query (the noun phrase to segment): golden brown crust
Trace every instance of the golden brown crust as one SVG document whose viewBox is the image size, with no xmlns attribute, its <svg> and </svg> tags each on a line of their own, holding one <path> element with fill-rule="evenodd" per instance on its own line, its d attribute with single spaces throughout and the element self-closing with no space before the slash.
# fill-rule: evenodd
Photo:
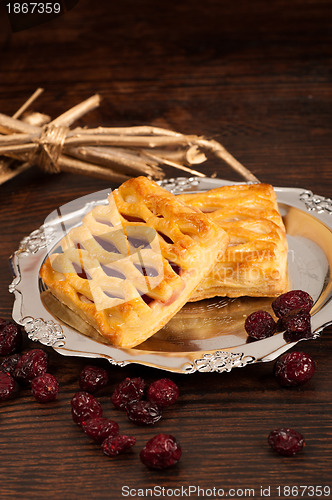
<svg viewBox="0 0 332 500">
<path fill-rule="evenodd" d="M 285 228 L 279 211 L 275 194 L 272 186 L 267 184 L 244 184 L 218 188 L 199 194 L 191 194 L 179 195 L 180 199 L 189 205 L 199 209 L 206 213 L 226 231 L 230 239 L 230 243 L 225 253 L 220 256 L 212 272 L 204 278 L 191 297 L 191 301 L 218 296 L 238 297 L 246 295 L 259 297 L 264 296 L 276 296 L 286 291 L 288 286 L 287 271 L 287 255 L 288 251 Z"/>
<path fill-rule="evenodd" d="M 96 329 L 112 344 L 123 347 L 133 347 L 141 343 L 161 328 L 184 304 L 202 279 L 213 267 L 219 254 L 227 248 L 228 237 L 218 224 L 202 213 L 187 206 L 176 197 L 143 176 L 127 181 L 108 197 L 108 205 L 97 206 L 82 220 L 82 225 L 71 229 L 61 242 L 63 253 L 51 255 L 41 268 L 40 275 L 53 294 L 61 301 Z"/>
</svg>

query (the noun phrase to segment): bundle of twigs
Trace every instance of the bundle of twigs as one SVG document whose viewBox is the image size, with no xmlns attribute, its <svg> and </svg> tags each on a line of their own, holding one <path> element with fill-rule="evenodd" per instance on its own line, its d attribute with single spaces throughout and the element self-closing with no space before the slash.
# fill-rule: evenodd
<svg viewBox="0 0 332 500">
<path fill-rule="evenodd" d="M 64 171 L 99 177 L 118 182 L 122 182 L 130 177 L 145 175 L 151 178 L 160 179 L 164 177 L 163 166 L 168 165 L 196 176 L 205 177 L 203 173 L 196 171 L 191 167 L 205 161 L 208 152 L 223 160 L 247 180 L 257 182 L 257 178 L 241 164 L 218 142 L 194 135 L 186 135 L 165 129 L 149 126 L 81 128 L 69 128 L 75 121 L 100 104 L 100 97 L 95 95 L 52 120 L 48 116 L 36 113 L 23 114 L 30 105 L 43 90 L 39 88 L 24 105 L 11 117 L 0 113 L 0 156 L 7 157 L 0 160 L 0 183 L 4 182 L 35 163 L 46 172 L 53 173 Z"/>
</svg>

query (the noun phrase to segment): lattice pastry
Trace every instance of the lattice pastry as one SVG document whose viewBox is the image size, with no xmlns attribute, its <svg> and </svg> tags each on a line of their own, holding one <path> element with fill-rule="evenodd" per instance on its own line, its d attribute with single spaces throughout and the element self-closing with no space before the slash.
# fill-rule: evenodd
<svg viewBox="0 0 332 500">
<path fill-rule="evenodd" d="M 193 301 L 218 296 L 238 297 L 243 296 L 276 296 L 287 290 L 288 283 L 287 272 L 287 255 L 288 251 L 285 228 L 278 207 L 275 194 L 271 185 L 261 184 L 224 186 L 199 194 L 186 194 L 178 196 L 185 203 L 206 213 L 226 231 L 230 239 L 230 243 L 225 253 L 221 255 L 212 271 L 203 280 L 189 300 Z"/>
<path fill-rule="evenodd" d="M 143 176 L 127 181 L 109 195 L 107 204 L 94 207 L 84 218 L 81 225 L 71 229 L 61 242 L 62 252 L 53 254 L 43 264 L 40 274 L 53 295 L 96 329 L 112 344 L 123 347 L 133 347 L 141 343 L 160 329 L 184 304 L 205 275 L 211 271 L 219 255 L 226 250 L 228 242 L 227 234 L 212 220 L 198 210 L 186 206 L 176 197 Z"/>
</svg>

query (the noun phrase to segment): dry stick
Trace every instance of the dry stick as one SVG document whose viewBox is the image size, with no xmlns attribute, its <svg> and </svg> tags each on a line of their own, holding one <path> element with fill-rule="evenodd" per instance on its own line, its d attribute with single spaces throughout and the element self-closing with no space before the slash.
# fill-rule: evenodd
<svg viewBox="0 0 332 500">
<path fill-rule="evenodd" d="M 33 152 L 37 147 L 37 145 L 33 143 L 26 143 L 28 144 L 8 145 L 4 146 L 0 146 L 0 155 L 6 155 L 10 156 L 11 154 L 16 155 L 23 153 L 22 154 L 30 152 Z"/>
<path fill-rule="evenodd" d="M 142 175 L 153 176 L 160 179 L 164 177 L 164 173 L 160 167 L 159 169 L 157 162 L 141 155 L 140 151 L 111 147 L 103 147 L 105 148 L 95 147 L 85 147 L 71 148 L 67 151 L 69 155 L 84 160 L 106 167 L 113 165 L 117 165 L 121 167 L 123 173 L 130 176 L 134 176 L 138 174 Z"/>
<path fill-rule="evenodd" d="M 65 142 L 66 146 L 77 146 L 82 145 L 87 146 L 91 145 L 108 146 L 115 146 L 144 147 L 153 148 L 157 147 L 178 145 L 181 146 L 189 146 L 196 137 L 197 136 L 190 136 L 180 135 L 175 137 L 169 136 L 134 136 L 132 135 L 128 136 L 124 133 L 121 135 L 115 135 L 107 134 L 103 135 L 91 134 L 79 135 L 72 137 L 67 137 Z"/>
<path fill-rule="evenodd" d="M 19 118 L 36 99 L 44 92 L 44 89 L 42 88 L 38 88 L 32 95 L 16 112 L 12 117 L 15 118 Z"/>
<path fill-rule="evenodd" d="M 200 164 L 207 160 L 205 154 L 199 150 L 198 146 L 194 145 L 185 150 L 177 148 L 175 149 L 166 150 L 162 148 L 155 148 L 152 154 L 161 159 L 165 159 L 179 163 L 189 165 Z M 149 155 L 151 154 L 151 150 L 142 149 L 141 153 Z"/>
<path fill-rule="evenodd" d="M 105 169 L 94 164 L 77 160 L 66 156 L 65 155 L 61 155 L 58 160 L 59 165 L 62 171 L 77 174 L 92 176 L 107 180 L 121 183 L 130 178 L 131 177 L 127 176 L 109 168 Z"/>
<path fill-rule="evenodd" d="M 58 126 L 60 125 L 65 126 L 70 126 L 74 122 L 83 116 L 88 112 L 96 108 L 100 105 L 101 98 L 97 93 L 95 95 L 78 104 L 56 118 L 56 119 L 52 120 L 51 124 Z"/>
<path fill-rule="evenodd" d="M 0 132 L 4 134 L 25 134 L 33 136 L 34 135 L 39 136 L 41 131 L 41 127 L 35 126 L 14 118 L 8 116 L 0 113 Z"/>
<path fill-rule="evenodd" d="M 13 160 L 7 158 L 0 161 L 0 185 L 6 181 L 14 177 L 30 167 L 30 163 L 24 163 L 18 167 L 14 171 L 9 168 Z M 22 106 L 14 113 L 13 118 L 15 119 L 19 118 L 38 97 L 43 93 L 44 89 L 38 88 Z"/>
<path fill-rule="evenodd" d="M 157 160 L 161 164 L 163 164 L 168 165 L 173 167 L 190 173 L 195 176 L 201 177 L 205 177 L 207 176 L 203 173 L 190 168 L 176 162 L 169 160 L 166 158 L 162 158 L 152 154 L 148 155 L 153 159 Z"/>
<path fill-rule="evenodd" d="M 176 137 L 183 137 L 183 134 L 170 130 L 152 126 L 133 126 L 129 127 L 105 127 L 91 128 L 89 129 L 77 127 L 69 132 L 68 137 L 80 134 L 84 134 L 113 135 L 132 135 L 136 136 L 143 135 L 152 136 L 156 135 Z"/>
<path fill-rule="evenodd" d="M 51 121 L 49 125 L 64 126 L 68 126 L 88 112 L 97 107 L 100 102 L 100 96 L 95 95 L 75 106 L 58 117 Z M 7 134 L 15 133 L 35 134 L 40 137 L 41 129 L 42 128 L 28 124 L 19 120 L 0 113 L 0 132 Z"/>
<path fill-rule="evenodd" d="M 236 171 L 245 179 L 248 181 L 253 182 L 260 183 L 259 179 L 255 177 L 252 173 L 230 154 L 221 144 L 216 141 L 212 140 L 199 139 L 196 144 L 204 149 L 211 151 L 214 155 L 223 160 Z"/>
<path fill-rule="evenodd" d="M 39 138 L 39 135 L 35 134 L 19 133 L 12 133 L 14 134 L 6 135 L 1 135 L 0 138 L 0 147 L 17 146 L 15 145 L 24 147 L 28 144 L 30 144 L 34 141 Z"/>
</svg>

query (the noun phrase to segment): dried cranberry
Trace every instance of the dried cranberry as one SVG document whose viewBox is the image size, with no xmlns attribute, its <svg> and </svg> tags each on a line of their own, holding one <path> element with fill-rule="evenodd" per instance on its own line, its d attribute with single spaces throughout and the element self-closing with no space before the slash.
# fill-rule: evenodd
<svg viewBox="0 0 332 500">
<path fill-rule="evenodd" d="M 20 358 L 20 354 L 16 353 L 6 357 L 1 361 L 0 366 L 0 371 L 7 373 L 8 373 L 13 376 L 18 362 Z"/>
<path fill-rule="evenodd" d="M 47 354 L 43 350 L 39 349 L 34 349 L 29 351 L 22 355 L 17 364 L 15 369 L 14 376 L 19 382 L 28 383 L 32 381 L 36 377 L 45 373 L 46 373 L 48 365 Z"/>
<path fill-rule="evenodd" d="M 80 388 L 84 391 L 92 393 L 96 392 L 107 385 L 109 377 L 108 378 L 108 373 L 105 369 L 90 365 L 86 365 L 83 369 L 80 374 L 79 378 L 79 382 Z"/>
<path fill-rule="evenodd" d="M 140 459 L 146 466 L 155 469 L 164 469 L 174 465 L 179 461 L 182 453 L 180 445 L 172 435 L 164 434 L 158 434 L 148 441 L 140 453 Z"/>
<path fill-rule="evenodd" d="M 294 351 L 294 352 L 283 354 L 276 362 L 274 368 L 274 374 L 279 384 L 286 387 L 301 385 L 311 379 L 315 371 L 315 362 L 310 356 L 303 352 L 298 352 Z"/>
<path fill-rule="evenodd" d="M 272 336 L 276 330 L 276 323 L 270 314 L 266 311 L 259 310 L 250 314 L 245 321 L 245 329 L 248 334 L 252 339 L 259 340 Z"/>
<path fill-rule="evenodd" d="M 111 398 L 112 402 L 114 406 L 120 409 L 125 410 L 128 404 L 141 400 L 144 394 L 145 386 L 145 381 L 140 378 L 126 378 L 120 383 L 114 391 Z"/>
<path fill-rule="evenodd" d="M 171 380 L 167 378 L 163 378 L 155 381 L 149 387 L 147 392 L 147 396 L 149 400 L 157 404 L 161 408 L 169 406 L 175 403 L 175 402 L 179 396 L 179 389 L 177 385 Z"/>
<path fill-rule="evenodd" d="M 305 442 L 304 438 L 302 434 L 292 429 L 288 428 L 279 428 L 270 432 L 268 438 L 268 442 L 274 451 L 281 455 L 286 456 L 292 456 L 296 454 L 304 448 Z"/>
<path fill-rule="evenodd" d="M 31 382 L 31 390 L 33 395 L 38 402 L 48 402 L 52 401 L 56 399 L 59 391 L 59 385 L 55 377 L 48 373 L 46 373 L 34 378 Z"/>
<path fill-rule="evenodd" d="M 309 313 L 313 305 L 313 300 L 311 296 L 307 292 L 300 290 L 292 290 L 281 295 L 275 299 L 272 303 L 272 307 L 274 312 L 279 319 L 284 316 L 291 311 L 297 309 L 302 309 Z"/>
<path fill-rule="evenodd" d="M 130 448 L 135 445 L 136 441 L 135 437 L 130 436 L 126 435 L 119 435 L 115 436 L 111 436 L 105 439 L 102 444 L 102 450 L 107 456 L 114 457 L 124 452 Z"/>
<path fill-rule="evenodd" d="M 300 309 L 291 311 L 284 316 L 281 320 L 282 327 L 286 330 L 285 337 L 287 341 L 295 340 L 299 340 L 304 338 L 308 338 L 312 337 L 311 322 L 311 318 L 310 313 Z"/>
<path fill-rule="evenodd" d="M 5 401 L 9 399 L 10 399 L 14 392 L 15 388 L 15 382 L 13 378 L 10 374 L 2 372 L 0 372 L 0 401 Z"/>
<path fill-rule="evenodd" d="M 100 417 L 102 416 L 102 408 L 99 402 L 95 398 L 94 396 L 86 392 L 82 391 L 76 393 L 73 397 L 71 401 L 71 405 L 72 417 L 75 423 L 79 425 L 83 425 L 83 422 L 89 419 L 89 418 Z"/>
<path fill-rule="evenodd" d="M 154 424 L 159 421 L 162 416 L 161 409 L 154 403 L 150 401 L 145 401 L 141 400 L 141 401 L 134 402 L 127 406 L 127 415 L 130 421 L 138 425 L 149 425 Z"/>
<path fill-rule="evenodd" d="M 97 442 L 101 443 L 108 437 L 113 437 L 118 435 L 119 429 L 119 425 L 114 421 L 108 418 L 104 417 L 94 417 L 96 418 L 91 418 L 83 422 L 82 427 L 85 433 L 91 438 Z"/>
<path fill-rule="evenodd" d="M 0 355 L 5 356 L 9 355 L 21 350 L 22 346 L 22 334 L 21 327 L 15 323 L 8 321 L 3 320 L 0 326 Z"/>
</svg>

